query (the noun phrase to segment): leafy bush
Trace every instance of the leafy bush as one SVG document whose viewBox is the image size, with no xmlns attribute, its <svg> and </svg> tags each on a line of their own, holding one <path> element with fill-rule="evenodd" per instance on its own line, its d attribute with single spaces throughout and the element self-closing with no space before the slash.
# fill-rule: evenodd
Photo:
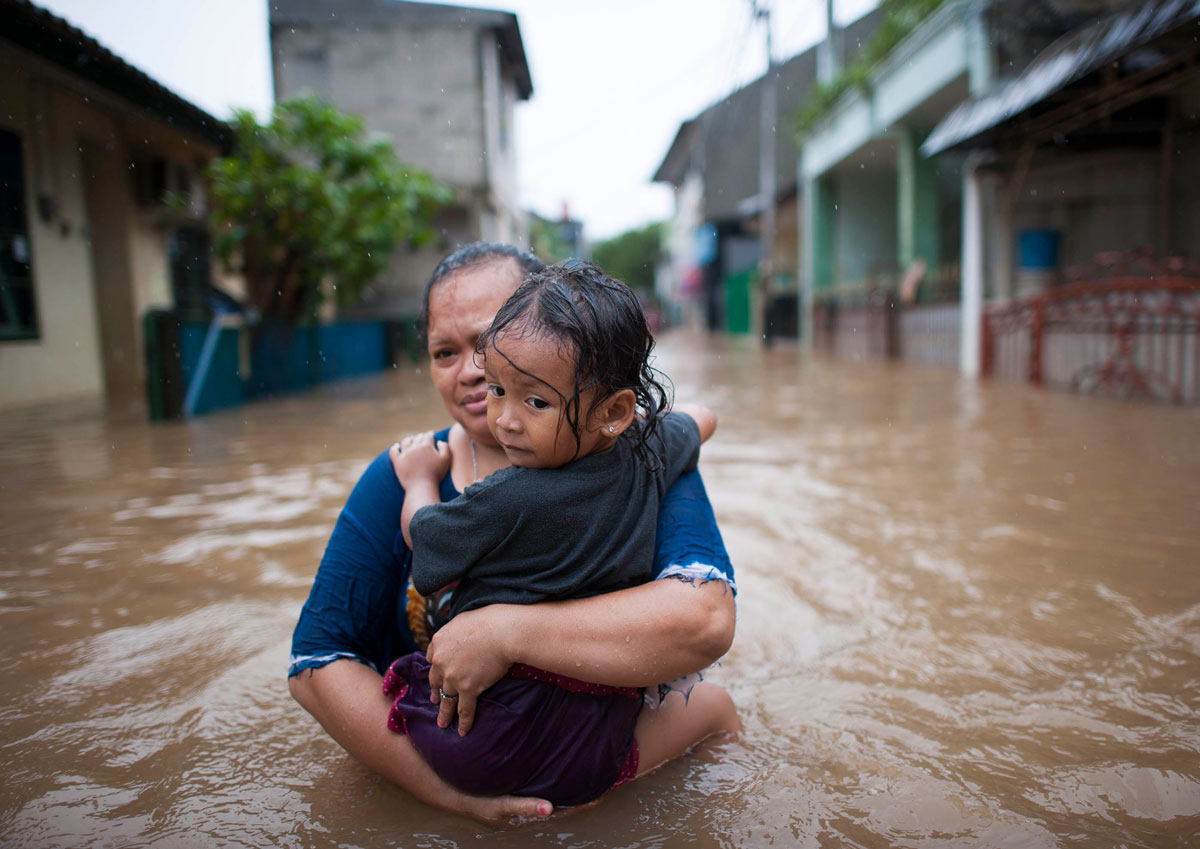
<svg viewBox="0 0 1200 849">
<path fill-rule="evenodd" d="M 844 94 L 853 89 L 865 90 L 872 70 L 927 18 L 943 4 L 946 0 L 883 0 L 879 5 L 882 15 L 879 26 L 839 75 L 827 83 L 815 83 L 793 119 L 797 138 L 800 142 L 828 112 Z"/>
<path fill-rule="evenodd" d="M 429 225 L 439 205 L 449 200 L 452 193 L 425 172 L 401 163 L 388 139 L 367 137 L 361 120 L 314 98 L 299 98 L 277 104 L 270 122 L 261 126 L 251 111 L 236 111 L 233 121 L 235 139 L 232 154 L 214 161 L 208 173 L 216 251 L 228 268 L 245 276 L 249 304 L 266 316 L 291 321 L 310 314 L 320 300 L 323 281 L 329 281 L 340 303 L 353 303 L 365 285 L 385 269 L 391 251 L 404 240 L 418 245 L 433 236 Z"/>
</svg>

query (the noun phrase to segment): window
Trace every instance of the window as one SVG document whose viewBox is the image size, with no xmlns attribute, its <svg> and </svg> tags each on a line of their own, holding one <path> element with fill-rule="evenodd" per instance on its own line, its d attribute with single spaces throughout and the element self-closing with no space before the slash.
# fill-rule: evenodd
<svg viewBox="0 0 1200 849">
<path fill-rule="evenodd" d="M 35 339 L 39 337 L 31 268 L 30 243 L 26 213 L 24 172 L 20 137 L 13 133 L 0 128 L 0 341 L 22 339 Z"/>
<path fill-rule="evenodd" d="M 181 227 L 172 234 L 169 243 L 169 254 L 170 272 L 175 308 L 190 317 L 206 320 L 208 316 L 208 300 L 211 283 L 210 243 L 207 231 L 201 227 Z"/>
</svg>

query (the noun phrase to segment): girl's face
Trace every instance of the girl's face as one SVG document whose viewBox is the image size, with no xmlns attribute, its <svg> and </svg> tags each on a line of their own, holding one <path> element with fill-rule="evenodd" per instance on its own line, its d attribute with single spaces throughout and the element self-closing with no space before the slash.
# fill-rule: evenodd
<svg viewBox="0 0 1200 849">
<path fill-rule="evenodd" d="M 515 261 L 506 257 L 447 276 L 435 285 L 429 297 L 427 342 L 432 380 L 452 418 L 461 425 L 472 439 L 485 446 L 496 446 L 487 422 L 487 390 L 482 370 L 474 355 L 476 343 L 481 332 L 489 326 L 497 311 L 521 283 L 522 275 Z"/>
<path fill-rule="evenodd" d="M 571 351 L 557 340 L 546 338 L 524 338 L 518 333 L 501 333 L 485 353 L 484 371 L 487 384 L 487 420 L 493 436 L 513 466 L 529 468 L 557 468 L 577 457 L 584 457 L 607 445 L 610 440 L 591 414 L 596 393 L 590 389 L 581 393 L 579 406 L 581 423 L 579 446 L 565 415 L 566 402 L 574 393 L 575 362 Z"/>
</svg>

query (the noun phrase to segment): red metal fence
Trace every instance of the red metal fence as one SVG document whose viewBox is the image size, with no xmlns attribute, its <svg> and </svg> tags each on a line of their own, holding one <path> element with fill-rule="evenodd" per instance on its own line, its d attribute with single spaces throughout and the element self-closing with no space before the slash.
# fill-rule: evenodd
<svg viewBox="0 0 1200 849">
<path fill-rule="evenodd" d="M 982 373 L 1085 393 L 1152 398 L 1179 404 L 1200 403 L 1200 277 L 1155 275 L 1151 277 L 1117 277 L 1103 281 L 1070 283 L 986 311 L 983 318 Z"/>
</svg>

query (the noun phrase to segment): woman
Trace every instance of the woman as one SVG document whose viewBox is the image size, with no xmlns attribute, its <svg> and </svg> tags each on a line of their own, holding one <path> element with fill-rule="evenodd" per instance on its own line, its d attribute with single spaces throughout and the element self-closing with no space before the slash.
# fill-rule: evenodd
<svg viewBox="0 0 1200 849">
<path fill-rule="evenodd" d="M 728 649 L 734 633 L 733 574 L 698 475 L 693 471 L 668 492 L 660 513 L 655 571 L 663 580 L 602 596 L 533 605 L 493 605 L 459 615 L 435 634 L 427 650 L 431 689 L 458 696 L 441 702 L 442 715 L 449 720 L 457 709 L 459 734 L 471 730 L 477 697 L 517 662 L 609 686 L 654 686 L 710 665 Z M 487 821 L 548 816 L 552 807 L 542 799 L 473 797 L 459 792 L 438 778 L 405 738 L 386 729 L 390 701 L 382 692 L 382 670 L 396 657 L 414 650 L 403 584 L 411 556 L 400 534 L 401 492 L 385 450 L 365 471 L 340 515 L 294 635 L 289 687 L 293 695 L 354 758 L 426 803 Z M 426 287 L 423 317 L 434 384 L 455 423 L 447 436 L 453 457 L 449 480 L 458 491 L 509 463 L 487 428 L 485 381 L 473 355 L 477 338 L 529 271 L 542 267 L 537 258 L 509 246 L 477 244 L 458 250 L 440 264 Z"/>
</svg>

